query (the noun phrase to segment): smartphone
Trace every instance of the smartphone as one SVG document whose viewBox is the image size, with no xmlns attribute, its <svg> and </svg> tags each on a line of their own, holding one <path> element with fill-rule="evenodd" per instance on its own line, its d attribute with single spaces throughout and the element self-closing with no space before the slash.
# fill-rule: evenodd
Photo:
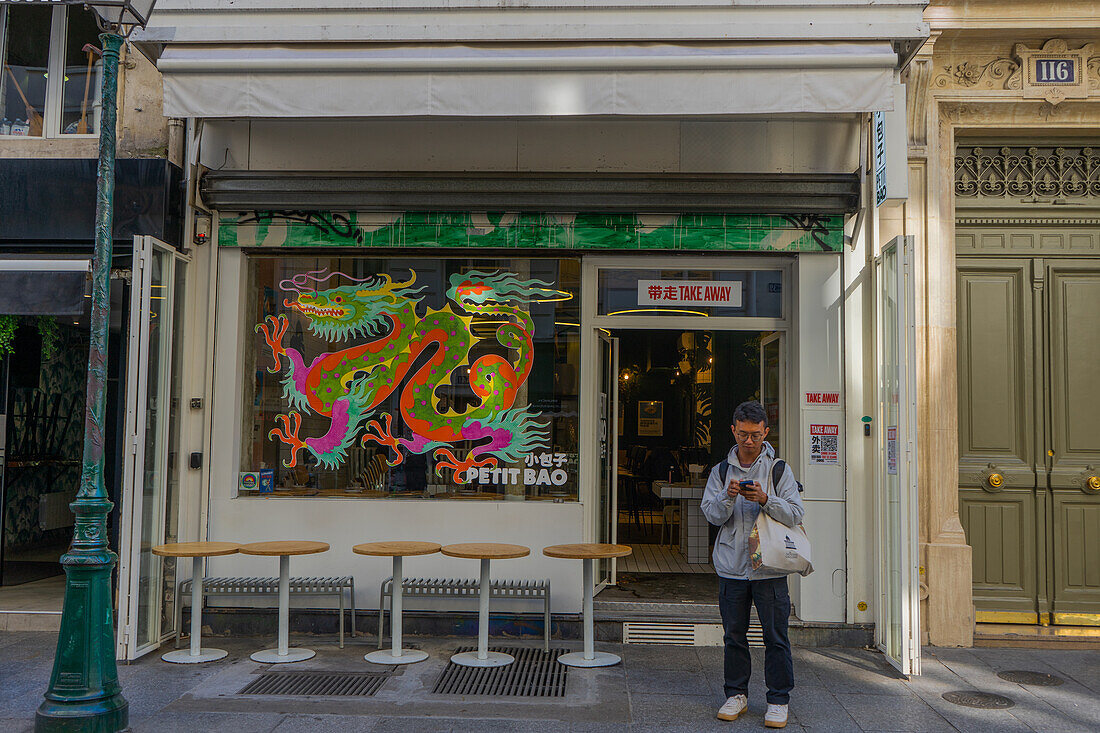
<svg viewBox="0 0 1100 733">
<path fill-rule="evenodd" d="M 751 488 L 754 482 L 751 480 L 743 480 L 739 482 L 739 487 L 744 488 Z"/>
</svg>

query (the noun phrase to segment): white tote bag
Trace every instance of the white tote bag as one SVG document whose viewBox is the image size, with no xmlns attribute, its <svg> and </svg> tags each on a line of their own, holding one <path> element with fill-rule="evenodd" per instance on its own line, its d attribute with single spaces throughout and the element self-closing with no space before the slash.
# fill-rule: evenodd
<svg viewBox="0 0 1100 733">
<path fill-rule="evenodd" d="M 754 570 L 762 570 L 788 574 L 797 573 L 805 577 L 813 572 L 811 544 L 801 522 L 794 527 L 789 527 L 771 517 L 761 508 L 749 538 L 750 561 Z"/>
</svg>

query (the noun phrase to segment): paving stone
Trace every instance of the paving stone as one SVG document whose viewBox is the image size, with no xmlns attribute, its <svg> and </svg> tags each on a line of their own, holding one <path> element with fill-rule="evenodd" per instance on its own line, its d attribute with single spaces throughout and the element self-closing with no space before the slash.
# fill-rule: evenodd
<svg viewBox="0 0 1100 733">
<path fill-rule="evenodd" d="M 584 722 L 572 723 L 569 729 L 569 733 L 629 733 L 631 726 L 627 723 Z"/>
<path fill-rule="evenodd" d="M 789 713 L 789 720 L 797 723 L 809 730 L 836 731 L 858 730 L 856 723 L 852 717 L 831 692 L 823 688 L 809 688 L 801 689 L 797 687 L 791 694 L 791 701 L 788 707 Z"/>
<path fill-rule="evenodd" d="M 382 719 L 371 729 L 371 733 L 449 733 L 454 730 L 465 731 L 472 731 L 477 729 L 469 728 L 454 728 L 459 721 L 452 718 L 414 717 L 399 718 L 395 717 Z"/>
<path fill-rule="evenodd" d="M 837 700 L 851 716 L 861 730 L 896 731 L 912 733 L 936 733 L 955 730 L 952 725 L 920 698 L 906 691 L 905 696 L 893 695 L 840 693 L 834 694 Z"/>
<path fill-rule="evenodd" d="M 652 669 L 635 667 L 627 670 L 627 689 L 632 693 L 656 693 L 686 695 L 701 695 L 713 691 L 711 683 L 706 676 L 696 671 L 688 671 L 661 669 Z"/>
<path fill-rule="evenodd" d="M 284 716 L 270 713 L 195 713 L 161 712 L 154 715 L 131 720 L 131 730 L 135 733 L 197 733 L 201 731 L 230 731 L 234 733 L 270 733 L 280 724 Z"/>
<path fill-rule="evenodd" d="M 729 730 L 728 723 L 724 724 L 715 718 L 718 709 L 724 700 L 712 695 L 697 695 L 639 694 L 631 692 L 631 712 L 632 716 L 631 731 L 640 730 L 674 730 L 681 726 L 693 728 L 698 731 L 721 730 Z"/>
<path fill-rule="evenodd" d="M 4 717 L 0 717 L 0 729 L 6 733 L 31 733 L 34 729 L 34 719 L 32 715 L 31 717 L 20 717 L 14 718 Z"/>
<path fill-rule="evenodd" d="M 800 670 L 813 674 L 823 687 L 835 693 L 873 694 L 906 696 L 911 694 L 905 689 L 903 681 L 893 668 L 888 665 L 879 654 L 857 650 L 828 648 L 811 650 L 803 649 L 795 650 L 794 659 L 796 682 Z"/>
<path fill-rule="evenodd" d="M 624 664 L 629 668 L 633 666 L 642 666 L 648 669 L 667 669 L 697 671 L 703 666 L 695 647 L 684 647 L 665 645 L 640 645 L 630 644 L 621 646 L 621 654 Z"/>
<path fill-rule="evenodd" d="M 279 725 L 274 729 L 274 733 L 368 733 L 373 730 L 379 721 L 379 717 L 369 716 L 327 715 L 287 715 Z"/>
</svg>

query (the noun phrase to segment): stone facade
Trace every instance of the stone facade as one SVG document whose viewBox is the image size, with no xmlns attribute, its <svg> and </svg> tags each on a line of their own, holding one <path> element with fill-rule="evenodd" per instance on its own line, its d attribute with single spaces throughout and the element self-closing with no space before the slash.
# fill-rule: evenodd
<svg viewBox="0 0 1100 733">
<path fill-rule="evenodd" d="M 920 532 L 922 641 L 935 645 L 968 646 L 974 642 L 971 555 L 959 516 L 955 230 L 955 150 L 958 137 L 1013 138 L 1095 135 L 1100 125 L 1100 6 L 1068 0 L 1061 2 L 934 0 L 924 14 L 933 34 L 906 71 L 909 128 L 909 198 L 898 218 L 880 224 L 917 237 L 916 289 L 919 414 Z M 1085 77 L 1077 89 L 1037 88 L 1026 75 L 1027 54 L 1040 51 L 1061 54 L 1078 52 Z"/>
<path fill-rule="evenodd" d="M 182 126 L 173 124 L 163 116 L 163 98 L 161 77 L 154 64 L 129 44 L 125 44 L 120 54 L 118 92 L 119 93 L 117 158 L 163 158 L 169 154 L 169 148 L 178 155 L 182 140 Z M 66 136 L 52 138 L 0 136 L 0 158 L 98 158 L 98 137 Z M 179 136 L 177 141 L 169 142 L 172 135 Z M 172 159 L 178 165 L 181 159 Z"/>
</svg>

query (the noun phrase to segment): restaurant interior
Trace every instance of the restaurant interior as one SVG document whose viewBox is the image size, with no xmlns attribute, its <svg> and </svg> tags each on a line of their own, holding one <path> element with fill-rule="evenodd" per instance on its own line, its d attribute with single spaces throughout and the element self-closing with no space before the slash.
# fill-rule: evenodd
<svg viewBox="0 0 1100 733">
<path fill-rule="evenodd" d="M 760 399 L 761 345 L 768 332 L 733 331 L 619 330 L 611 332 L 619 341 L 617 433 L 617 542 L 631 546 L 634 553 L 617 561 L 617 588 L 600 595 L 602 600 L 621 593 L 636 599 L 675 599 L 712 597 L 717 585 L 709 554 L 716 531 L 696 511 L 710 468 L 724 458 L 732 445 L 729 423 L 734 408 L 744 400 Z"/>
</svg>

